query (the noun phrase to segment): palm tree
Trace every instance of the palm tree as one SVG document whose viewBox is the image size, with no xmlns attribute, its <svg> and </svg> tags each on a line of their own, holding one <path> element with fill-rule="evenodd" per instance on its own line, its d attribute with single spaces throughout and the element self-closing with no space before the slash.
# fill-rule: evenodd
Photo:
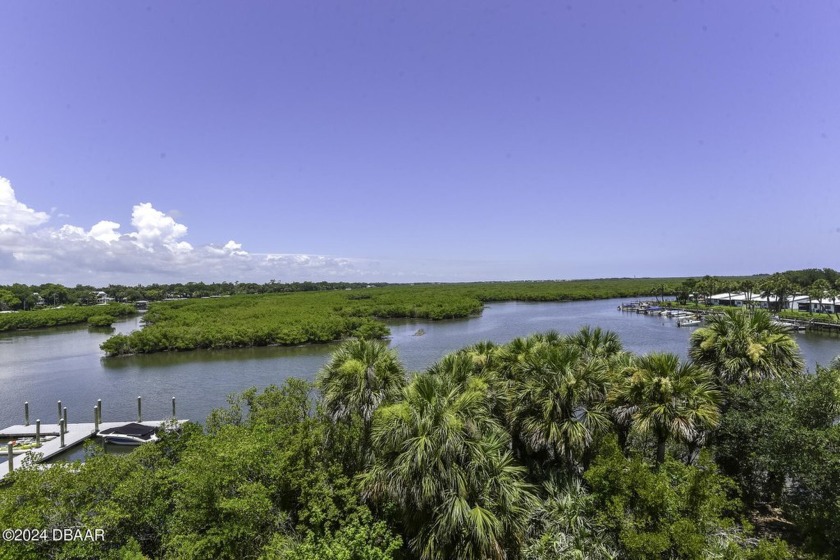
<svg viewBox="0 0 840 560">
<path fill-rule="evenodd" d="M 738 289 L 744 293 L 747 306 L 751 309 L 753 308 L 753 294 L 756 287 L 756 283 L 753 280 L 747 279 L 741 281 L 738 285 Z"/>
<path fill-rule="evenodd" d="M 472 360 L 475 372 L 480 372 L 493 370 L 497 361 L 497 357 L 500 351 L 500 347 L 491 341 L 481 341 L 458 351 L 468 356 Z"/>
<path fill-rule="evenodd" d="M 767 307 L 768 312 L 771 310 L 770 301 L 771 296 L 775 293 L 775 288 L 774 281 L 771 276 L 763 280 L 759 283 L 758 288 L 760 291 L 760 297 L 766 298 Z"/>
<path fill-rule="evenodd" d="M 330 360 L 319 373 L 317 383 L 321 393 L 321 402 L 328 416 L 335 422 L 344 421 L 349 422 L 355 417 L 360 418 L 362 423 L 361 453 L 363 457 L 368 453 L 374 411 L 380 406 L 394 401 L 405 384 L 405 369 L 399 361 L 395 351 L 388 348 L 384 342 L 376 340 L 353 339 L 342 344 L 332 355 Z"/>
<path fill-rule="evenodd" d="M 555 331 L 549 331 L 545 333 L 539 333 L 524 337 L 517 337 L 499 348 L 496 363 L 496 367 L 500 374 L 507 379 L 514 380 L 519 373 L 520 367 L 528 355 L 538 347 L 558 345 L 562 343 L 563 337 Z"/>
<path fill-rule="evenodd" d="M 633 414 L 633 428 L 643 434 L 652 434 L 657 442 L 656 461 L 658 465 L 664 461 L 667 441 L 672 438 L 689 444 L 697 439 L 700 433 L 715 426 L 718 422 L 720 393 L 714 386 L 713 379 L 709 371 L 691 362 L 681 362 L 678 355 L 670 353 L 652 353 L 638 358 L 628 388 L 628 399 L 637 406 Z"/>
<path fill-rule="evenodd" d="M 697 290 L 704 295 L 706 305 L 709 305 L 710 297 L 716 293 L 720 286 L 720 281 L 716 277 L 705 275 L 697 284 Z"/>
<path fill-rule="evenodd" d="M 587 462 L 586 456 L 595 437 L 605 431 L 610 425 L 609 415 L 605 407 L 608 384 L 610 379 L 606 361 L 602 359 L 585 359 L 583 352 L 571 343 L 563 346 L 535 348 L 524 360 L 520 367 L 520 383 L 516 390 L 516 396 L 512 412 L 513 429 L 525 443 L 531 453 L 552 463 L 562 463 L 573 469 Z"/>
<path fill-rule="evenodd" d="M 833 309 L 834 311 L 835 317 L 840 317 L 840 313 L 838 313 L 837 302 L 838 295 L 840 295 L 840 280 L 834 285 L 832 286 L 829 292 L 830 296 L 829 296 L 832 300 Z"/>
<path fill-rule="evenodd" d="M 480 379 L 484 381 L 486 386 L 485 401 L 488 409 L 494 417 L 501 421 L 505 419 L 507 412 L 511 382 L 503 377 L 492 367 L 494 362 L 497 347 L 491 342 L 477 344 L 447 355 L 434 364 L 427 370 L 428 374 L 449 377 L 453 382 L 466 386 L 471 379 Z"/>
<path fill-rule="evenodd" d="M 818 301 L 831 297 L 831 286 L 826 279 L 821 278 L 814 281 L 808 289 L 807 294 L 809 298 L 809 312 L 813 312 L 813 307 L 810 302 L 815 299 Z M 822 311 L 822 307 L 820 304 L 820 308 Z"/>
<path fill-rule="evenodd" d="M 633 416 L 638 408 L 637 403 L 633 402 L 629 390 L 636 364 L 637 356 L 629 352 L 621 352 L 608 362 L 611 380 L 606 402 L 618 439 L 619 446 L 623 454 L 627 454 L 629 438 L 633 421 Z"/>
<path fill-rule="evenodd" d="M 739 283 L 734 280 L 728 279 L 721 282 L 720 287 L 721 290 L 726 292 L 728 296 L 730 304 L 733 304 L 732 300 L 732 296 L 733 292 L 737 292 L 739 288 Z M 749 303 L 749 300 L 745 299 L 745 305 Z"/>
<path fill-rule="evenodd" d="M 586 357 L 592 357 L 611 358 L 619 354 L 623 349 L 621 341 L 616 333 L 608 330 L 604 331 L 600 327 L 592 328 L 589 326 L 584 326 L 576 333 L 568 337 L 568 342 L 580 348 Z"/>
<path fill-rule="evenodd" d="M 798 293 L 801 288 L 789 280 L 788 277 L 781 273 L 775 273 L 768 277 L 760 284 L 761 296 L 767 299 L 768 310 L 781 310 L 785 304 L 787 296 Z M 775 307 L 770 305 L 770 296 L 776 296 L 777 299 Z"/>
<path fill-rule="evenodd" d="M 735 309 L 728 309 L 724 313 L 711 317 L 707 325 L 694 331 L 691 336 L 689 354 L 692 360 L 700 365 L 708 367 L 722 384 L 742 383 L 769 378 L 782 378 L 801 372 L 804 364 L 796 342 L 783 326 L 773 322 L 768 311 L 759 310 L 751 314 Z"/>
<path fill-rule="evenodd" d="M 363 493 L 368 498 L 395 505 L 410 539 L 409 546 L 422 559 L 501 559 L 510 557 L 520 546 L 530 514 L 537 504 L 532 488 L 525 480 L 525 469 L 515 464 L 509 449 L 509 440 L 503 428 L 489 414 L 484 401 L 487 387 L 482 379 L 473 376 L 461 384 L 452 376 L 435 374 L 420 374 L 404 389 L 401 401 L 376 411 L 372 440 L 377 453 L 375 463 L 361 478 Z"/>
</svg>

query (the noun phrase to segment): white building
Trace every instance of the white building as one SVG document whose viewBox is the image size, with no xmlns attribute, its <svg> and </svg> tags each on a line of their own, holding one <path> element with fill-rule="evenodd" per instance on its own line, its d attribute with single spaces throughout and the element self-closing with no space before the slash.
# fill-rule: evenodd
<svg viewBox="0 0 840 560">
<path fill-rule="evenodd" d="M 712 295 L 709 299 L 712 305 L 742 307 L 751 302 L 753 307 L 767 309 L 769 304 L 772 307 L 777 308 L 778 297 L 774 295 L 767 296 L 763 296 L 759 293 L 753 293 L 749 295 L 742 292 L 733 292 Z M 801 310 L 808 311 L 808 296 L 802 295 L 792 295 L 786 297 L 783 309 Z"/>
</svg>

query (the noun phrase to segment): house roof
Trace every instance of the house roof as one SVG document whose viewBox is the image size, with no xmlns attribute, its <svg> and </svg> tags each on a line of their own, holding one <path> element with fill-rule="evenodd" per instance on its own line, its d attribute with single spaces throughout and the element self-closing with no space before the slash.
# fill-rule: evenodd
<svg viewBox="0 0 840 560">
<path fill-rule="evenodd" d="M 724 293 L 712 295 L 711 299 L 730 301 L 748 301 L 747 294 L 740 292 L 733 292 L 731 293 Z M 771 302 L 777 302 L 779 298 L 775 295 L 763 296 L 759 293 L 752 293 L 752 297 L 748 300 L 752 301 L 767 302 L 768 300 Z M 808 301 L 808 295 L 795 294 L 793 295 L 786 296 L 786 301 L 791 302 Z"/>
</svg>

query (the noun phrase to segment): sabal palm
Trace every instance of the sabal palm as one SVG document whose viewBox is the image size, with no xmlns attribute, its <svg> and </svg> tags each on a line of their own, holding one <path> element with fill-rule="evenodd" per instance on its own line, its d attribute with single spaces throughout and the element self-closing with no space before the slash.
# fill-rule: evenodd
<svg viewBox="0 0 840 560">
<path fill-rule="evenodd" d="M 486 382 L 473 376 L 461 384 L 449 375 L 419 374 L 403 391 L 402 401 L 377 411 L 373 429 L 373 442 L 378 458 L 360 480 L 367 497 L 397 504 L 410 539 L 410 547 L 423 559 L 464 558 L 506 558 L 523 537 L 529 514 L 535 503 L 532 489 L 524 480 L 525 470 L 513 462 L 506 433 L 490 415 L 485 404 Z"/>
<path fill-rule="evenodd" d="M 499 357 L 500 347 L 491 341 L 482 341 L 462 349 L 457 353 L 466 355 L 472 360 L 475 373 L 479 373 L 494 370 Z"/>
<path fill-rule="evenodd" d="M 609 372 L 605 361 L 601 359 L 586 359 L 579 348 L 571 344 L 560 346 L 544 346 L 536 348 L 527 355 L 520 366 L 520 382 L 516 390 L 516 398 L 512 413 L 512 425 L 531 452 L 555 462 L 564 461 L 568 467 L 577 467 L 595 437 L 609 426 L 610 421 L 605 405 L 609 376 Z"/>
<path fill-rule="evenodd" d="M 763 379 L 783 378 L 801 372 L 804 365 L 798 346 L 792 336 L 784 331 L 784 326 L 774 323 L 767 311 L 760 310 L 750 313 L 741 310 L 731 309 L 709 319 L 707 326 L 697 329 L 691 334 L 689 355 L 695 362 L 712 370 L 723 384 L 742 383 Z"/>
<path fill-rule="evenodd" d="M 493 363 L 497 347 L 491 343 L 481 343 L 447 355 L 434 364 L 427 370 L 429 374 L 450 377 L 455 383 L 466 385 L 470 379 L 475 378 L 483 380 L 486 388 L 485 402 L 488 409 L 498 421 L 504 421 L 510 399 L 510 392 L 511 382 L 503 377 L 496 370 Z"/>
<path fill-rule="evenodd" d="M 615 356 L 623 350 L 623 346 L 619 337 L 615 332 L 607 330 L 603 330 L 599 327 L 593 328 L 589 326 L 585 326 L 576 333 L 568 337 L 568 341 L 580 348 L 587 357 L 594 357 L 611 358 Z"/>
<path fill-rule="evenodd" d="M 627 388 L 629 401 L 635 404 L 633 415 L 633 429 L 642 434 L 650 434 L 654 436 L 657 446 L 656 460 L 659 465 L 664 461 L 667 441 L 672 438 L 688 443 L 696 439 L 701 432 L 716 426 L 720 416 L 718 404 L 720 400 L 720 392 L 716 389 L 712 375 L 709 371 L 691 362 L 681 362 L 677 354 L 665 353 L 652 353 L 638 358 Z"/>
<path fill-rule="evenodd" d="M 497 370 L 507 379 L 514 379 L 519 372 L 521 365 L 527 356 L 538 347 L 549 346 L 557 346 L 562 345 L 565 339 L 557 331 L 551 330 L 544 333 L 536 333 L 526 337 L 518 337 L 512 340 L 498 349 L 495 362 Z"/>
<path fill-rule="evenodd" d="M 317 384 L 321 392 L 322 404 L 329 417 L 334 421 L 348 421 L 356 416 L 362 420 L 362 453 L 366 452 L 369 440 L 374 412 L 379 406 L 393 401 L 399 394 L 406 381 L 404 368 L 398 359 L 395 351 L 388 348 L 384 342 L 375 340 L 353 339 L 342 344 L 332 355 L 330 360 L 319 373 Z"/>
<path fill-rule="evenodd" d="M 608 362 L 610 382 L 607 398 L 607 406 L 618 436 L 618 442 L 622 452 L 626 454 L 628 441 L 633 421 L 633 417 L 638 407 L 637 403 L 632 400 L 629 389 L 636 364 L 637 356 L 629 352 L 622 351 L 614 355 Z"/>
</svg>

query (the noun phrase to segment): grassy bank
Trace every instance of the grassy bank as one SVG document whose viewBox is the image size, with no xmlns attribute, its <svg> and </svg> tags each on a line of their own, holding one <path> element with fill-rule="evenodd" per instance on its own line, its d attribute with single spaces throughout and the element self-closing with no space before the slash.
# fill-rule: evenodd
<svg viewBox="0 0 840 560">
<path fill-rule="evenodd" d="M 87 306 L 73 306 L 62 308 L 49 308 L 30 311 L 0 314 L 0 331 L 6 331 L 45 328 L 72 324 L 89 323 L 93 317 L 95 323 L 104 324 L 105 318 L 110 318 L 112 322 L 120 317 L 127 317 L 137 312 L 133 305 L 112 303 L 107 305 Z"/>
<path fill-rule="evenodd" d="M 379 318 L 415 318 L 435 320 L 467 317 L 480 313 L 486 301 L 568 301 L 637 296 L 653 293 L 664 285 L 674 285 L 682 279 L 605 279 L 549 282 L 515 282 L 403 285 L 353 290 L 233 296 L 224 298 L 192 299 L 152 304 L 146 315 L 146 327 L 129 335 L 117 335 L 104 342 L 101 348 L 109 355 L 117 355 L 171 351 L 330 342 L 351 336 L 378 338 L 387 336 L 388 330 Z"/>
</svg>

